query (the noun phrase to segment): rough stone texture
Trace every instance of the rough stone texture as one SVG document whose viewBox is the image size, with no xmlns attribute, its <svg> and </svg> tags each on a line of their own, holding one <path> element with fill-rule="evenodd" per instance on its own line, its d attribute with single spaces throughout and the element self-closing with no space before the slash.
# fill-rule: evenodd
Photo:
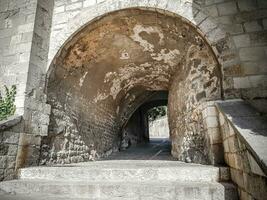
<svg viewBox="0 0 267 200">
<path fill-rule="evenodd" d="M 53 1 L 45 0 L 15 1 L 1 0 L 0 3 L 0 51 L 0 91 L 5 84 L 9 87 L 13 84 L 17 86 L 17 93 L 15 102 L 16 106 L 16 114 L 24 115 L 20 125 L 16 129 L 16 133 L 21 133 L 30 134 L 29 137 L 35 138 L 34 134 L 37 135 L 47 135 L 50 110 L 50 106 L 46 104 L 46 98 L 44 93 L 48 51 L 50 34 L 51 18 L 53 9 Z M 19 145 L 18 154 L 21 160 L 16 163 L 16 167 L 35 164 L 36 165 L 39 159 L 39 150 L 40 146 L 32 149 L 31 145 L 26 142 Z M 27 160 L 31 162 L 26 163 Z"/>
<path fill-rule="evenodd" d="M 21 120 L 21 116 L 14 116 L 16 117 L 11 117 L 4 121 L 0 121 L 0 181 L 14 179 L 16 174 L 16 160 L 18 149 L 18 148 L 20 133 L 16 131 L 19 130 L 19 124 Z"/>
<path fill-rule="evenodd" d="M 266 161 L 267 148 L 266 147 L 266 118 L 262 116 L 246 103 L 240 100 L 233 101 L 219 102 L 218 101 L 217 106 L 219 114 L 220 127 L 222 132 L 222 136 L 224 148 L 224 154 L 225 162 L 230 166 L 231 178 L 238 186 L 240 199 L 265 199 L 267 194 Z"/>
<path fill-rule="evenodd" d="M 255 59 L 248 61 L 246 57 L 240 58 L 242 54 L 242 47 L 236 46 L 233 41 L 233 37 L 246 35 L 248 33 L 252 35 L 264 35 L 263 24 L 266 17 L 266 6 L 262 1 L 250 0 L 238 1 L 234 0 L 210 1 L 201 0 L 185 1 L 178 1 L 174 0 L 168 1 L 144 1 L 108 1 L 91 1 L 88 7 L 88 1 L 81 0 L 74 3 L 83 2 L 83 6 L 71 11 L 63 12 L 70 3 L 66 1 L 55 1 L 55 10 L 59 8 L 63 11 L 54 14 L 51 39 L 52 43 L 49 53 L 49 59 L 51 60 L 62 45 L 71 35 L 96 17 L 106 12 L 110 12 L 131 7 L 143 7 L 156 8 L 158 12 L 163 12 L 160 9 L 174 13 L 190 21 L 195 25 L 199 27 L 201 31 L 206 37 L 212 45 L 215 52 L 219 58 L 219 62 L 223 66 L 225 71 L 232 71 L 225 80 L 225 96 L 234 96 L 239 97 L 241 95 L 247 98 L 253 98 L 256 96 L 266 96 L 266 77 L 252 80 L 253 84 L 240 88 L 237 82 L 228 84 L 230 79 L 233 80 L 233 76 L 246 76 L 247 79 L 251 74 L 260 75 L 266 71 L 266 65 L 267 61 L 266 56 L 266 51 L 262 48 L 259 53 L 265 55 L 265 57 Z M 246 45 L 249 47 L 254 47 L 249 50 L 249 54 L 254 54 L 253 48 L 262 46 L 266 47 L 266 43 L 259 42 L 257 43 L 254 42 Z M 233 69 L 238 65 L 240 69 L 237 73 Z M 248 88 L 257 88 L 258 92 L 255 93 L 255 89 Z M 239 90 L 238 94 L 235 89 Z M 224 37 L 228 34 L 228 38 Z"/>
<path fill-rule="evenodd" d="M 26 133 L 21 138 L 22 145 L 18 153 L 21 165 L 37 164 L 40 147 L 40 136 L 44 136 L 42 148 L 44 163 L 61 163 L 76 162 L 91 159 L 102 152 L 117 149 L 120 129 L 130 117 L 136 108 L 148 99 L 152 90 L 169 90 L 170 124 L 173 146 L 173 156 L 190 162 L 221 163 L 221 139 L 218 133 L 218 117 L 214 116 L 213 106 L 202 107 L 205 100 L 239 97 L 246 99 L 263 99 L 267 97 L 266 58 L 266 29 L 267 5 L 265 0 L 149 0 L 57 0 L 53 1 L 43 0 L 0 0 L 0 86 L 16 84 L 19 92 L 16 98 L 17 114 L 24 114 L 24 119 L 19 130 L 15 127 L 16 133 Z M 241 198 L 248 198 L 253 194 L 241 189 L 240 194 Z M 15 155 L 15 144 L 12 144 L 9 153 Z M 228 142 L 224 142 L 224 150 L 230 151 Z M 119 11 L 119 10 L 137 7 L 141 9 Z M 53 110 L 50 117 L 50 106 L 47 101 L 52 104 Z M 51 79 L 61 83 L 63 90 Z M 230 156 L 230 160 L 236 160 L 239 156 Z M 236 144 L 236 140 L 232 138 L 230 144 Z M 3 146 L 3 153 L 7 153 L 7 148 Z M 229 145 L 234 152 L 235 145 Z M 100 21 L 101 15 L 106 15 Z M 221 65 L 222 69 L 216 68 Z M 255 189 L 250 185 L 251 190 Z"/>
<path fill-rule="evenodd" d="M 148 98 L 149 91 L 170 90 L 169 99 L 169 110 L 171 118 L 179 121 L 178 117 L 183 118 L 184 114 L 190 115 L 190 110 L 206 99 L 217 99 L 221 98 L 220 81 L 220 70 L 213 54 L 208 45 L 192 26 L 184 22 L 180 19 L 149 11 L 145 11 L 136 9 L 118 12 L 105 17 L 85 28 L 68 43 L 50 69 L 48 85 L 48 101 L 52 108 L 51 121 L 47 140 L 51 150 L 47 162 L 72 162 L 71 157 L 75 161 L 87 160 L 91 149 L 95 150 L 100 154 L 110 150 L 118 145 L 119 132 L 121 127 L 128 118 L 131 109 L 135 110 L 138 105 L 138 98 Z M 174 120 L 171 126 L 173 137 L 177 137 L 178 132 L 184 132 L 178 126 Z M 203 154 L 203 159 L 191 158 L 187 161 L 206 162 Z M 202 136 L 194 136 L 198 144 L 202 146 Z M 195 152 L 187 143 L 186 152 L 191 151 L 190 155 Z M 174 157 L 179 157 L 175 152 L 179 149 L 174 148 Z M 189 131 L 186 139 L 190 141 L 191 137 Z M 197 126 L 192 131 L 197 135 Z M 179 143 L 175 138 L 172 143 Z M 195 149 L 201 148 L 200 153 L 203 149 L 197 145 Z M 188 159 L 186 155 L 181 159 Z M 184 86 L 182 89 L 178 84 Z"/>
<path fill-rule="evenodd" d="M 37 0 L 24 0 L 18 1 L 10 0 L 1 0 L 0 3 L 0 90 L 4 89 L 2 87 L 4 84 L 8 86 L 15 85 L 17 86 L 17 93 L 15 103 L 17 108 L 15 113 L 21 116 L 24 112 L 25 88 L 26 88 L 29 68 L 30 56 L 31 50 L 35 16 L 37 4 Z"/>
<path fill-rule="evenodd" d="M 19 116 L 14 115 L 16 116 L 11 116 L 9 117 L 5 120 L 0 121 L 0 131 L 2 131 L 13 126 L 17 125 L 22 119 L 22 118 L 23 117 Z"/>
<path fill-rule="evenodd" d="M 20 180 L 10 181 L 0 183 L 0 189 L 5 192 L 13 194 L 15 193 L 14 197 L 21 199 L 20 197 L 27 196 L 31 199 L 39 195 L 43 195 L 47 198 L 52 197 L 52 199 L 69 198 L 102 199 L 133 200 L 142 199 L 140 200 L 154 199 L 158 200 L 162 199 L 167 200 L 181 199 L 186 200 L 234 200 L 238 199 L 236 189 L 232 184 L 226 183 L 217 183 L 220 179 L 220 171 L 218 167 L 184 163 L 182 162 L 146 160 L 146 161 L 135 160 L 99 161 L 87 163 L 73 164 L 70 166 L 66 165 L 63 167 L 58 166 L 54 167 L 38 167 L 23 169 L 20 172 Z M 0 196 L 1 199 L 12 198 L 12 195 Z"/>
</svg>

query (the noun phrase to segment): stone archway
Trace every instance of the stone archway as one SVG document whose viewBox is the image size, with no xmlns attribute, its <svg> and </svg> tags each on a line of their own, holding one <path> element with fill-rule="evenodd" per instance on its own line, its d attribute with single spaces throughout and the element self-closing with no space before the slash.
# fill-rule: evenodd
<svg viewBox="0 0 267 200">
<path fill-rule="evenodd" d="M 121 133 L 122 141 L 123 145 L 129 147 L 133 145 L 134 146 L 141 144 L 148 143 L 150 139 L 149 120 L 148 112 L 153 108 L 161 106 L 167 106 L 168 102 L 168 92 L 166 91 L 152 91 L 149 96 L 146 96 L 146 98 L 136 106 L 133 107 L 136 109 L 131 112 L 130 113 L 128 109 L 127 116 L 124 118 L 128 120 L 125 120 L 121 119 L 122 124 L 121 127 Z M 132 144 L 128 146 L 127 143 L 128 143 Z"/>
<path fill-rule="evenodd" d="M 203 163 L 209 163 L 207 156 L 207 146 L 205 146 L 205 133 L 199 113 L 199 108 L 202 102 L 221 98 L 221 73 L 219 65 L 211 48 L 206 41 L 192 25 L 177 16 L 159 13 L 143 9 L 128 9 L 115 12 L 102 17 L 84 28 L 73 37 L 69 42 L 65 44 L 50 68 L 47 86 L 48 103 L 52 106 L 48 137 L 44 138 L 42 147 L 50 149 L 50 154 L 43 155 L 43 160 L 47 163 L 67 163 L 89 160 L 91 150 L 95 150 L 100 155 L 117 148 L 120 127 L 134 109 L 155 90 L 169 90 L 169 120 L 173 148 L 172 152 L 173 156 L 183 161 Z"/>
</svg>

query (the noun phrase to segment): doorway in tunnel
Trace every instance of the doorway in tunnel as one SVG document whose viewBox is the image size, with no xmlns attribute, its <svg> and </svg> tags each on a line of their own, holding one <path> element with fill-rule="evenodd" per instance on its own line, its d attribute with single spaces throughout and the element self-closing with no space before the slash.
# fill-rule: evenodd
<svg viewBox="0 0 267 200">
<path fill-rule="evenodd" d="M 168 112 L 167 105 L 163 105 L 159 106 L 156 106 L 147 111 L 148 123 L 148 127 L 149 141 L 158 140 L 169 140 L 170 136 L 169 131 L 168 119 L 167 112 Z"/>
<path fill-rule="evenodd" d="M 168 95 L 168 91 L 154 91 L 152 96 L 144 101 L 133 113 L 129 119 L 125 124 L 122 129 L 121 134 L 121 143 L 119 152 L 110 157 L 110 159 L 142 159 L 147 160 L 152 159 L 156 159 L 171 160 L 171 146 L 169 134 L 168 118 L 167 113 Z"/>
</svg>

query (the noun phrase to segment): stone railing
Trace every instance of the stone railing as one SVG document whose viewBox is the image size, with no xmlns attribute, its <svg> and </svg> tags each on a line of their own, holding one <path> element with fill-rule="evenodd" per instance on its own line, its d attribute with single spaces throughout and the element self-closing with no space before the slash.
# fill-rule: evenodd
<svg viewBox="0 0 267 200">
<path fill-rule="evenodd" d="M 15 177 L 16 165 L 16 161 L 19 143 L 20 133 L 20 128 L 18 127 L 22 119 L 22 116 L 13 116 L 11 117 L 10 117 L 6 120 L 0 121 L 0 181 L 13 179 Z"/>
<path fill-rule="evenodd" d="M 226 164 L 230 167 L 231 177 L 232 181 L 237 184 L 239 192 L 240 199 L 264 199 L 267 195 L 267 177 L 266 179 L 267 170 L 266 166 L 267 162 L 267 118 L 258 112 L 247 103 L 241 100 L 231 100 L 229 101 L 221 101 L 215 103 L 218 112 L 219 128 L 220 128 L 223 142 L 224 152 L 224 157 Z"/>
</svg>

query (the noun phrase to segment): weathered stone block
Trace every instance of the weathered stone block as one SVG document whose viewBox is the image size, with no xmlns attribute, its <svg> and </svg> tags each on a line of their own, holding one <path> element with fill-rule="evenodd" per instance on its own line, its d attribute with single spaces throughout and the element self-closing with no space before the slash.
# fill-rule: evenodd
<svg viewBox="0 0 267 200">
<path fill-rule="evenodd" d="M 256 62 L 250 61 L 245 61 L 247 62 L 243 62 L 242 65 L 244 75 L 253 75 L 260 74 L 263 69 L 264 71 L 264 67 L 260 64 Z"/>
<path fill-rule="evenodd" d="M 19 141 L 19 145 L 24 146 L 31 145 L 35 145 L 39 146 L 41 142 L 41 137 L 37 135 L 22 133 L 21 133 Z"/>
<path fill-rule="evenodd" d="M 231 34 L 231 35 L 235 35 L 244 33 L 244 30 L 242 24 L 224 24 L 219 26 L 224 30 L 224 31 Z"/>
<path fill-rule="evenodd" d="M 216 24 L 212 22 L 212 19 L 208 18 L 206 18 L 202 23 L 198 25 L 202 32 L 206 34 L 207 33 L 211 31 L 216 28 Z"/>
<path fill-rule="evenodd" d="M 96 0 L 86 0 L 83 2 L 83 6 L 84 8 L 92 6 L 96 4 Z"/>
<path fill-rule="evenodd" d="M 7 164 L 6 169 L 14 169 L 16 164 L 16 156 L 8 156 L 7 159 Z"/>
<path fill-rule="evenodd" d="M 25 24 L 18 26 L 18 32 L 19 34 L 29 32 L 33 32 L 34 24 L 35 23 L 28 23 L 30 24 Z"/>
<path fill-rule="evenodd" d="M 239 187 L 244 189 L 244 182 L 243 173 L 242 171 L 231 168 L 230 170 L 232 182 L 233 180 Z"/>
<path fill-rule="evenodd" d="M 229 132 L 228 136 L 234 136 L 236 134 L 234 129 L 233 129 L 232 125 L 229 124 Z"/>
<path fill-rule="evenodd" d="M 250 46 L 251 42 L 250 44 L 250 36 L 247 34 L 243 34 L 241 35 L 233 36 L 234 41 L 237 48 Z"/>
<path fill-rule="evenodd" d="M 267 188 L 266 177 L 264 177 L 252 174 L 244 173 L 243 172 L 244 182 L 244 187 L 247 192 L 251 194 L 252 194 L 255 199 L 265 199 L 265 198 L 267 194 Z"/>
<path fill-rule="evenodd" d="M 221 126 L 225 125 L 223 124 L 226 123 L 224 115 L 220 112 L 219 113 L 219 125 Z"/>
<path fill-rule="evenodd" d="M 232 1 L 223 3 L 217 5 L 219 13 L 219 15 L 229 15 L 237 13 L 237 7 L 236 2 Z"/>
<path fill-rule="evenodd" d="M 57 7 L 54 8 L 54 13 L 61 13 L 65 11 L 65 5 Z"/>
<path fill-rule="evenodd" d="M 267 31 L 260 31 L 258 32 L 254 32 L 249 34 L 251 43 L 255 45 L 267 45 Z"/>
<path fill-rule="evenodd" d="M 253 0 L 238 0 L 238 6 L 241 12 L 242 11 L 249 11 L 257 9 L 257 2 Z"/>
<path fill-rule="evenodd" d="M 8 145 L 6 144 L 1 143 L 0 146 L 0 156 L 4 156 L 8 154 Z"/>
<path fill-rule="evenodd" d="M 204 120 L 204 126 L 207 128 L 217 128 L 219 125 L 218 120 L 216 116 L 209 116 L 205 119 Z"/>
<path fill-rule="evenodd" d="M 238 152 L 239 150 L 238 141 L 236 137 L 237 136 L 232 136 L 228 138 L 229 146 L 231 154 L 232 153 Z"/>
<path fill-rule="evenodd" d="M 220 143 L 215 144 L 211 145 L 212 159 L 211 161 L 213 165 L 219 165 L 224 163 L 224 149 L 222 144 Z"/>
<path fill-rule="evenodd" d="M 8 155 L 11 156 L 16 156 L 17 155 L 17 151 L 18 147 L 17 145 L 9 145 L 8 148 Z"/>
<path fill-rule="evenodd" d="M 79 2 L 75 3 L 66 5 L 66 11 L 76 10 L 77 9 L 81 9 L 82 7 L 82 2 Z"/>
<path fill-rule="evenodd" d="M 17 133 L 6 131 L 4 131 L 3 136 L 3 143 L 10 144 L 18 144 L 19 140 L 19 134 Z"/>
<path fill-rule="evenodd" d="M 246 22 L 244 25 L 246 32 L 252 32 L 259 31 L 263 29 L 262 25 L 258 23 L 260 22 L 256 21 L 252 21 L 250 22 Z"/>
<path fill-rule="evenodd" d="M 7 158 L 9 158 L 5 155 L 1 156 L 0 157 L 0 169 L 5 169 L 7 165 Z"/>
<path fill-rule="evenodd" d="M 251 86 L 250 81 L 249 83 L 249 78 L 247 77 L 235 77 L 233 78 L 234 82 L 234 87 L 237 88 L 250 88 Z"/>
<path fill-rule="evenodd" d="M 230 152 L 229 144 L 228 143 L 228 139 L 227 139 L 223 141 L 224 148 L 224 152 L 228 153 L 229 152 Z"/>
<path fill-rule="evenodd" d="M 257 163 L 252 155 L 247 151 L 247 154 L 249 162 L 250 168 L 252 172 L 253 173 L 257 174 L 261 176 L 265 176 L 265 175 L 260 167 Z"/>
<path fill-rule="evenodd" d="M 217 115 L 217 111 L 215 107 L 216 106 L 209 106 L 205 108 L 202 112 L 202 114 L 203 118 L 210 117 L 218 116 Z"/>
<path fill-rule="evenodd" d="M 228 167 L 220 167 L 220 180 L 223 181 L 229 181 L 231 179 L 230 174 L 230 168 Z"/>
<path fill-rule="evenodd" d="M 212 5 L 210 6 L 209 6 L 205 8 L 210 16 L 215 17 L 217 17 L 219 15 L 218 10 L 216 5 Z"/>
<path fill-rule="evenodd" d="M 254 199 L 250 194 L 243 190 L 239 189 L 239 193 L 240 199 L 245 200 L 254 200 Z"/>
</svg>

